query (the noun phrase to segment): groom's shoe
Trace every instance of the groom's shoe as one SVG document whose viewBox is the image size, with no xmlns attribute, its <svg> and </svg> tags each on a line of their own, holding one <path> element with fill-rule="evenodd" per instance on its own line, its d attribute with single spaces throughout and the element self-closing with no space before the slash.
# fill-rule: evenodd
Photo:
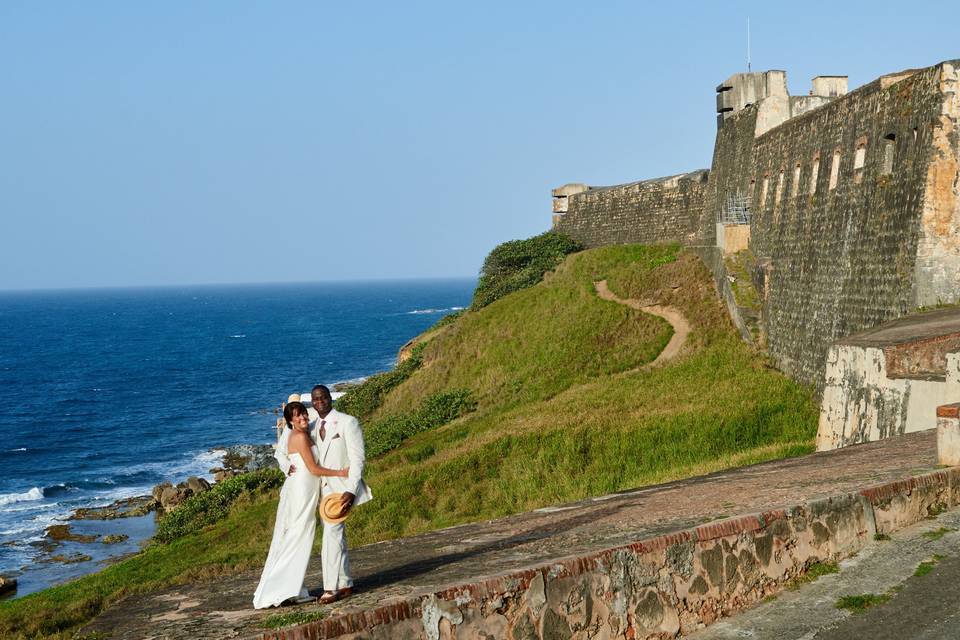
<svg viewBox="0 0 960 640">
<path fill-rule="evenodd" d="M 344 599 L 350 597 L 353 593 L 353 587 L 347 587 L 337 591 L 336 594 L 338 600 Z"/>
<path fill-rule="evenodd" d="M 322 605 L 331 604 L 335 602 L 340 599 L 340 592 L 329 591 L 325 591 L 317 600 L 318 603 Z"/>
</svg>

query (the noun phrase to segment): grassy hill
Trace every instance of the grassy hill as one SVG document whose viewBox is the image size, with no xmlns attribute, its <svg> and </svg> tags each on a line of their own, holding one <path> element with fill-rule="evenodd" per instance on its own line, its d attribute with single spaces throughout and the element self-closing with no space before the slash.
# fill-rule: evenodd
<svg viewBox="0 0 960 640">
<path fill-rule="evenodd" d="M 365 420 L 367 425 L 418 409 L 423 399 L 452 390 L 468 390 L 477 409 L 447 424 L 413 436 L 393 450 L 369 462 L 367 476 L 377 500 L 357 510 L 350 523 L 350 543 L 356 545 L 614 491 L 812 451 L 818 412 L 809 392 L 769 367 L 764 357 L 739 339 L 700 259 L 673 246 L 624 246 L 589 250 L 572 255 L 538 285 L 510 294 L 441 328 L 419 353 L 422 364 L 388 393 Z M 122 594 L 263 565 L 272 530 L 275 490 L 248 494 L 235 505 L 226 519 L 165 545 L 154 545 L 139 555 L 93 575 L 0 606 L 0 637 L 30 636 L 73 627 Z M 603 278 L 620 298 L 635 298 L 681 309 L 692 328 L 681 356 L 662 367 L 646 368 L 668 342 L 673 330 L 664 320 L 597 297 L 592 283 Z"/>
</svg>

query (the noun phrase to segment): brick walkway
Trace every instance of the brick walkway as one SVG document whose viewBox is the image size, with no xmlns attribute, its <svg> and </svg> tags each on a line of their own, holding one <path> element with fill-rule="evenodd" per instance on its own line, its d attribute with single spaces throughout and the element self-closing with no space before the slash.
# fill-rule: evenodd
<svg viewBox="0 0 960 640">
<path fill-rule="evenodd" d="M 907 478 L 937 469 L 934 431 L 930 430 L 859 446 L 721 472 L 697 478 L 634 490 L 490 521 L 460 526 L 412 537 L 362 547 L 351 551 L 351 563 L 360 594 L 327 610 L 330 615 L 371 607 L 397 597 L 432 593 L 445 587 L 476 581 L 533 564 L 546 564 L 552 559 L 596 551 L 690 527 L 719 518 L 788 506 Z M 159 592 L 129 597 L 108 609 L 83 630 L 88 633 L 96 631 L 109 633 L 111 638 L 167 638 L 176 639 L 243 638 L 259 636 L 262 619 L 279 611 L 253 611 L 250 603 L 259 575 L 253 572 L 208 583 L 174 587 Z M 321 589 L 319 558 L 314 558 L 307 576 L 308 587 Z M 283 608 L 282 612 L 315 610 L 316 606 Z"/>
</svg>

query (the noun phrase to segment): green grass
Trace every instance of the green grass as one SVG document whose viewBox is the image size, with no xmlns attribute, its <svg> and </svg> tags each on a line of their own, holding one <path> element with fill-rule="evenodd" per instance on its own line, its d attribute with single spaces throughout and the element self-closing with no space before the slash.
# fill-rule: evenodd
<svg viewBox="0 0 960 640">
<path fill-rule="evenodd" d="M 303 611 L 288 613 L 271 615 L 263 620 L 260 625 L 261 628 L 274 629 L 295 625 L 303 624 L 314 621 L 323 619 L 326 614 L 321 611 Z"/>
<path fill-rule="evenodd" d="M 877 533 L 872 537 L 876 541 L 887 541 L 891 540 L 891 537 L 887 534 L 881 533 Z"/>
<path fill-rule="evenodd" d="M 802 586 L 813 582 L 826 575 L 839 573 L 839 565 L 835 562 L 815 562 L 808 567 L 805 573 L 797 576 L 788 583 L 787 588 L 791 590 L 797 590 Z"/>
<path fill-rule="evenodd" d="M 759 310 L 762 305 L 752 279 L 750 272 L 756 265 L 756 259 L 751 251 L 747 249 L 725 258 L 724 263 L 728 273 L 736 279 L 731 285 L 735 300 L 738 306 L 755 310 Z"/>
<path fill-rule="evenodd" d="M 956 530 L 951 528 L 945 527 L 941 527 L 937 529 L 929 531 L 922 533 L 923 537 L 931 541 L 938 540 L 948 533 Z"/>
<path fill-rule="evenodd" d="M 547 399 L 573 385 L 588 382 L 600 376 L 624 371 L 654 359 L 673 335 L 671 327 L 664 320 L 620 305 L 597 299 L 592 280 L 602 278 L 624 261 L 632 262 L 634 270 L 649 271 L 665 260 L 674 261 L 679 250 L 676 246 L 656 247 L 633 246 L 591 250 L 572 256 L 541 283 L 512 294 L 477 311 L 467 313 L 425 345 L 422 353 L 423 366 L 385 397 L 375 416 L 414 411 L 422 398 L 453 388 L 470 389 L 481 410 L 524 404 Z"/>
<path fill-rule="evenodd" d="M 888 594 L 876 594 L 868 593 L 859 595 L 849 595 L 843 596 L 837 600 L 835 607 L 839 609 L 845 609 L 855 614 L 859 614 L 874 606 L 882 604 L 888 601 L 892 596 Z"/>
<path fill-rule="evenodd" d="M 932 572 L 935 567 L 944 556 L 936 554 L 929 560 L 921 562 L 917 567 L 914 573 L 914 577 L 922 577 Z"/>
<path fill-rule="evenodd" d="M 728 468 L 812 452 L 818 412 L 809 391 L 772 369 L 762 354 L 740 340 L 714 290 L 712 279 L 700 260 L 674 246 L 620 246 L 575 253 L 537 285 L 508 295 L 478 311 L 467 312 L 422 346 L 420 367 L 407 367 L 401 376 L 388 377 L 355 398 L 373 417 L 365 425 L 389 415 L 417 412 L 426 398 L 459 390 L 467 390 L 476 410 L 446 424 L 419 433 L 404 430 L 397 446 L 368 461 L 366 475 L 377 500 L 358 508 L 351 520 L 350 545 L 358 545 Z M 269 545 L 276 506 L 274 495 L 254 492 L 231 501 L 222 520 L 196 521 L 168 544 L 156 544 L 128 560 L 65 585 L 0 604 L 0 638 L 67 633 L 124 595 L 261 567 Z M 682 357 L 659 368 L 647 368 L 673 335 L 671 327 L 661 319 L 596 297 L 592 283 L 603 278 L 620 298 L 635 298 L 679 308 L 692 326 Z"/>
</svg>

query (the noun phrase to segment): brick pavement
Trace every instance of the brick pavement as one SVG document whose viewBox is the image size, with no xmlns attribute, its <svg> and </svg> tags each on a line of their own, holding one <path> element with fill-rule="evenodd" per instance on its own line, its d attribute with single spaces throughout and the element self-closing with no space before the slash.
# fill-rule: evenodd
<svg viewBox="0 0 960 640">
<path fill-rule="evenodd" d="M 931 430 L 848 448 L 720 472 L 704 476 L 560 505 L 491 521 L 470 524 L 353 549 L 351 561 L 359 593 L 352 598 L 325 609 L 330 618 L 372 608 L 384 603 L 427 594 L 460 584 L 472 583 L 534 565 L 549 564 L 552 560 L 591 553 L 693 527 L 717 519 L 781 508 L 902 480 L 937 470 L 935 431 Z M 189 639 L 258 637 L 263 619 L 279 611 L 254 611 L 250 604 L 259 573 L 251 572 L 206 583 L 172 587 L 158 592 L 128 597 L 104 611 L 83 631 L 109 633 L 111 638 L 152 638 Z M 307 575 L 307 586 L 321 589 L 319 558 L 314 558 Z M 307 605 L 281 611 L 313 611 L 319 607 Z"/>
</svg>

